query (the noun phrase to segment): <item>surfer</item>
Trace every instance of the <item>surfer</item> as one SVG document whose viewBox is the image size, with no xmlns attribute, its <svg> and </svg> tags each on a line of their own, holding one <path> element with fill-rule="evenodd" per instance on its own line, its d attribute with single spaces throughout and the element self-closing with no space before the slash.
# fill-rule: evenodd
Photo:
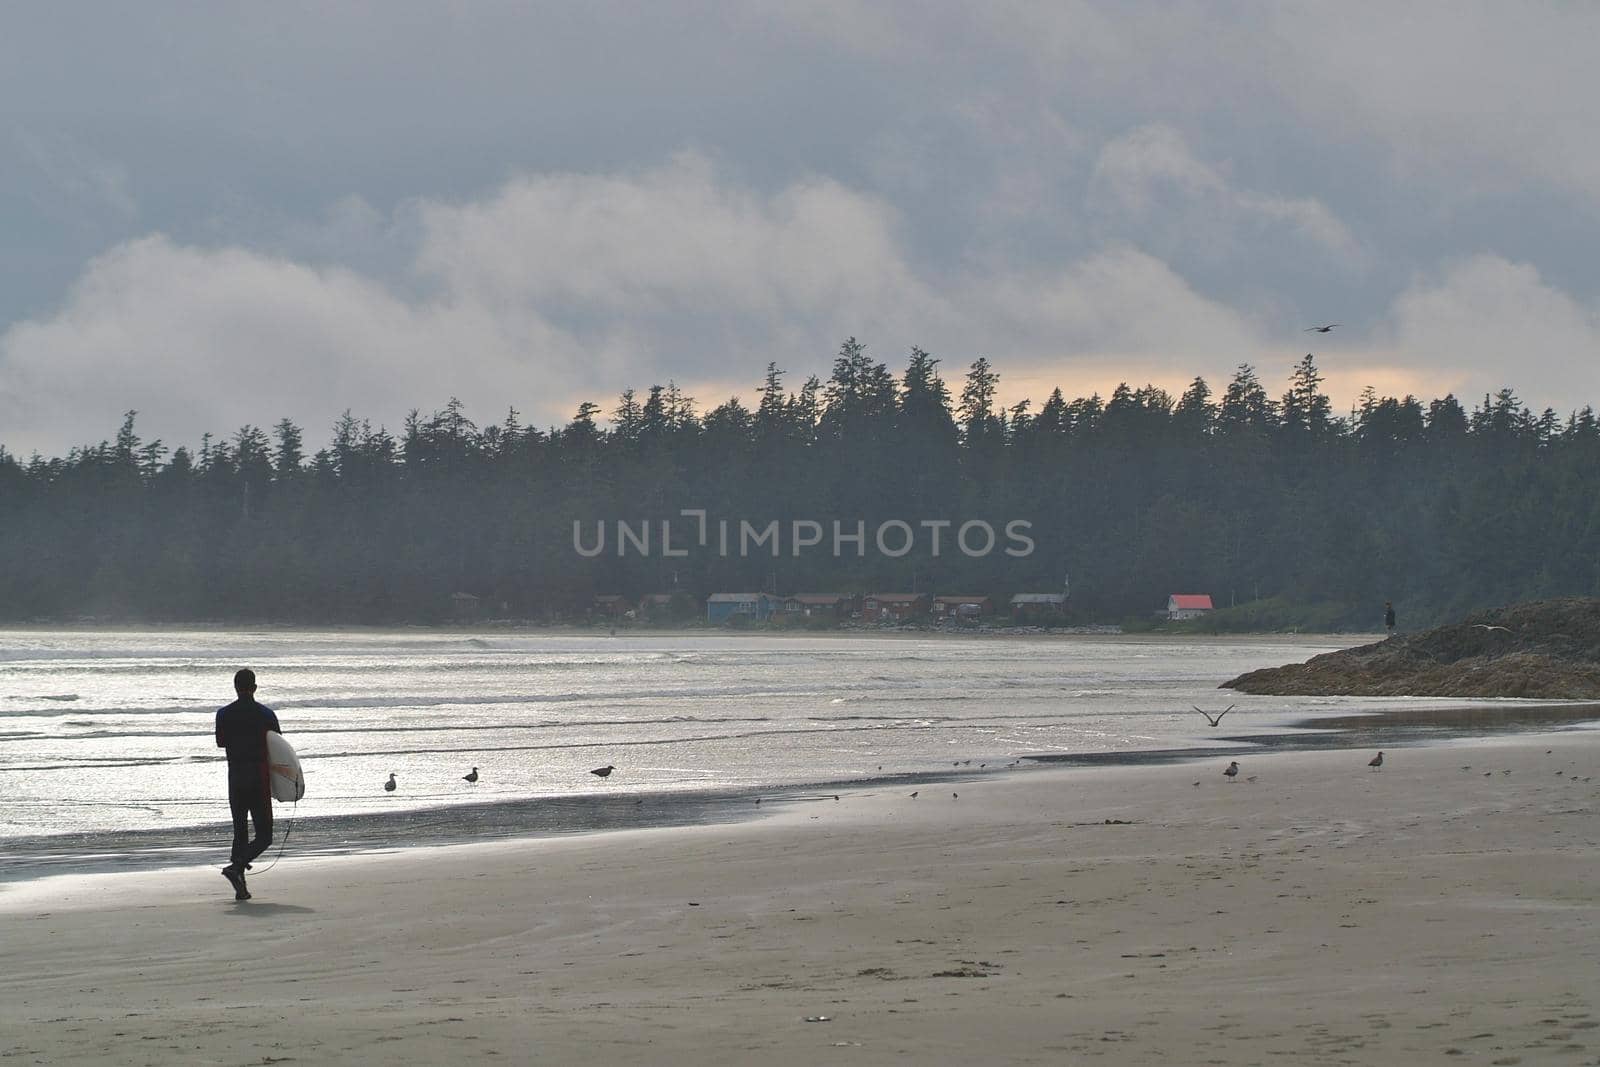
<svg viewBox="0 0 1600 1067">
<path fill-rule="evenodd" d="M 243 872 L 272 844 L 273 820 L 267 754 L 266 733 L 270 731 L 282 733 L 274 711 L 255 701 L 256 681 L 253 671 L 241 668 L 235 675 L 234 684 L 239 699 L 218 710 L 216 722 L 216 745 L 226 750 L 228 765 L 228 793 L 234 831 L 230 864 L 221 871 L 235 889 L 237 901 L 251 898 Z M 254 825 L 255 837 L 249 835 L 251 821 Z"/>
</svg>

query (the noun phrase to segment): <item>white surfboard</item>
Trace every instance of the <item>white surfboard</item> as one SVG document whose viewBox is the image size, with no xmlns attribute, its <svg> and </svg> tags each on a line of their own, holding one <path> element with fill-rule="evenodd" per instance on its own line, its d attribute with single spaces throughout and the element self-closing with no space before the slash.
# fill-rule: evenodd
<svg viewBox="0 0 1600 1067">
<path fill-rule="evenodd" d="M 298 757 L 290 743 L 280 733 L 267 731 L 267 746 L 270 789 L 273 799 L 282 802 L 295 802 L 303 797 L 305 790 L 303 775 Z"/>
</svg>

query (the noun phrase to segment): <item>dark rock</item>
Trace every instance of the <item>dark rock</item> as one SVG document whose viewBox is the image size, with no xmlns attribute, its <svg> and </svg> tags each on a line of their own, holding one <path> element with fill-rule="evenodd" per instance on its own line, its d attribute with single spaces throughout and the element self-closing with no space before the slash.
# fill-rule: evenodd
<svg viewBox="0 0 1600 1067">
<path fill-rule="evenodd" d="M 1563 598 L 1494 609 L 1425 632 L 1317 656 L 1304 663 L 1249 672 L 1220 685 L 1255 695 L 1336 695 L 1509 697 L 1553 699 L 1600 699 L 1600 598 Z"/>
</svg>

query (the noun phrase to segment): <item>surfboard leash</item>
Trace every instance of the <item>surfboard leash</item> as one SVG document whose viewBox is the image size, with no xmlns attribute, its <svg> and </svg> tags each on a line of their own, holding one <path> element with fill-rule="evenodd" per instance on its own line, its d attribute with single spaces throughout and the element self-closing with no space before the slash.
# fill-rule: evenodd
<svg viewBox="0 0 1600 1067">
<path fill-rule="evenodd" d="M 257 876 L 271 870 L 281 858 L 292 831 L 298 806 L 298 800 L 296 800 L 289 816 L 283 838 L 277 853 L 271 863 L 266 867 L 253 873 Z"/>
</svg>

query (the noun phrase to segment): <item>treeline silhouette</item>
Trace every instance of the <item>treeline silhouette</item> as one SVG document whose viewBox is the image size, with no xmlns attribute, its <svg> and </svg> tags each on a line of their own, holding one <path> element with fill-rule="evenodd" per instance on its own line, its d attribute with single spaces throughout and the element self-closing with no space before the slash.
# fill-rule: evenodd
<svg viewBox="0 0 1600 1067">
<path fill-rule="evenodd" d="M 1378 626 L 1384 600 L 1395 601 L 1404 628 L 1523 598 L 1600 592 L 1600 433 L 1592 409 L 1534 415 L 1506 388 L 1468 409 L 1454 398 L 1381 397 L 1369 388 L 1349 415 L 1335 414 L 1311 355 L 1298 363 L 1276 398 L 1245 363 L 1218 395 L 1198 376 L 1179 397 L 1153 386 L 1000 407 L 997 371 L 978 358 L 953 393 L 932 356 L 917 348 L 898 377 L 853 338 L 843 343 L 829 377 L 790 388 L 770 364 L 754 409 L 734 398 L 704 411 L 672 384 L 623 393 L 611 413 L 586 402 L 564 427 L 525 427 L 513 408 L 500 423 L 479 428 L 455 399 L 428 417 L 414 411 L 396 434 L 347 412 L 324 447 L 308 454 L 302 429 L 288 420 L 175 449 L 139 438 L 131 411 L 114 439 L 54 458 L 0 456 L 0 616 L 14 620 L 75 618 L 375 623 L 448 621 L 454 592 L 481 596 L 486 615 L 535 619 L 584 617 L 597 594 L 910 591 L 992 595 L 1059 591 L 1070 573 L 1073 619 L 1105 622 L 1150 615 L 1173 593 L 1211 593 L 1223 627 Z M 684 509 L 704 509 L 708 522 L 781 523 L 781 554 L 697 544 Z M 1031 554 L 967 556 L 952 543 L 955 527 L 973 520 L 1030 522 Z M 895 519 L 917 531 L 912 552 L 897 558 L 878 552 L 871 532 Z M 654 525 L 653 552 L 617 551 L 615 521 Z M 867 529 L 865 552 L 832 553 L 832 521 Z M 794 556 L 789 530 L 793 521 L 815 521 L 831 535 Z M 592 546 L 598 521 L 607 527 L 606 552 L 588 559 L 575 549 L 574 521 Z M 936 557 L 923 522 L 951 521 Z M 661 553 L 659 522 L 671 522 L 678 557 Z"/>
</svg>

